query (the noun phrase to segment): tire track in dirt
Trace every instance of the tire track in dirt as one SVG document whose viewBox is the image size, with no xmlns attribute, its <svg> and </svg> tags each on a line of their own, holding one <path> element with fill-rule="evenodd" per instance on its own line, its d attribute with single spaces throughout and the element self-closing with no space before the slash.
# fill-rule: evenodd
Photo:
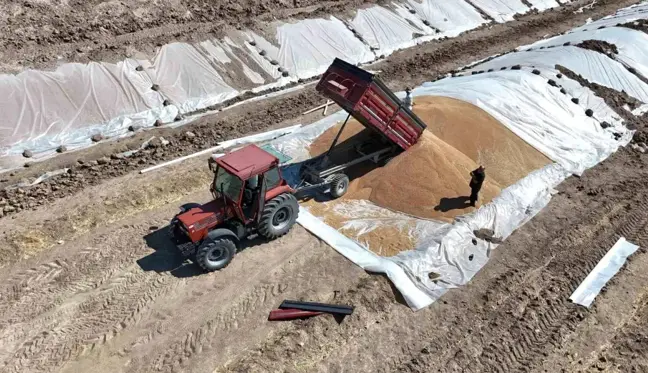
<svg viewBox="0 0 648 373">
<path fill-rule="evenodd" d="M 598 234 L 610 224 L 610 220 L 616 217 L 624 208 L 626 204 L 609 202 L 601 206 L 597 204 L 589 207 L 584 219 L 574 220 L 572 224 L 563 224 L 551 240 L 539 244 L 546 247 L 565 246 L 574 246 L 591 239 Z M 528 271 L 518 268 L 511 268 L 497 276 L 486 290 L 483 297 L 486 302 L 485 307 L 496 307 L 517 292 L 529 282 L 541 275 L 543 270 L 556 258 L 541 252 L 542 257 L 536 261 L 546 264 Z M 534 252 L 528 255 L 533 256 Z"/>
<path fill-rule="evenodd" d="M 76 306 L 74 312 L 69 312 L 63 323 L 48 328 L 35 337 L 23 343 L 14 355 L 14 365 L 7 368 L 6 372 L 22 372 L 26 370 L 49 370 L 57 368 L 67 361 L 82 355 L 88 350 L 92 350 L 117 336 L 121 330 L 131 327 L 139 321 L 142 313 L 148 310 L 158 297 L 172 290 L 170 275 L 158 275 L 154 273 L 143 273 L 137 268 L 132 268 L 133 272 L 118 277 L 109 291 L 103 291 L 87 301 Z M 57 315 L 60 321 L 61 315 Z"/>
<path fill-rule="evenodd" d="M 18 273 L 14 282 L 0 290 L 0 294 L 10 293 L 13 301 L 0 303 L 0 335 L 2 343 L 0 358 L 7 366 L 12 358 L 21 361 L 43 353 L 41 349 L 44 342 L 56 346 L 59 341 L 84 330 L 83 323 L 101 325 L 105 322 L 112 322 L 116 316 L 126 324 L 132 321 L 126 316 L 132 317 L 131 308 L 134 303 L 127 298 L 129 291 L 139 283 L 149 284 L 149 288 L 136 288 L 130 296 L 140 299 L 142 293 L 147 294 L 159 284 L 150 283 L 153 274 L 145 274 L 138 266 L 133 266 L 133 262 L 147 250 L 135 249 L 128 239 L 123 240 L 119 239 L 127 231 L 146 230 L 136 225 L 131 228 L 123 228 L 114 233 L 99 234 L 88 240 L 74 243 L 71 247 L 65 246 L 57 249 L 60 256 L 52 261 Z M 97 319 L 88 318 L 92 310 L 101 307 L 117 307 L 113 318 L 103 316 Z M 51 359 L 60 353 L 67 354 L 72 349 L 64 344 L 49 357 Z M 68 263 L 61 272 L 52 263 Z M 110 250 L 101 249 L 101 243 L 109 245 Z M 19 370 L 27 367 L 21 363 L 15 368 Z M 92 340 L 87 331 L 82 337 Z M 88 248 L 73 252 L 79 246 Z M 58 273 L 58 277 L 52 279 L 52 273 Z M 125 301 L 122 308 L 118 307 Z"/>
<path fill-rule="evenodd" d="M 333 361 L 356 360 L 351 351 L 363 350 L 371 351 L 372 335 L 378 334 L 373 338 L 380 338 L 381 330 L 400 330 L 403 324 L 409 325 L 407 319 L 417 317 L 407 313 L 394 312 L 400 307 L 393 303 L 392 295 L 383 295 L 381 285 L 374 284 L 370 288 L 362 290 L 374 294 L 360 295 L 356 291 L 356 296 L 346 300 L 352 304 L 371 304 L 372 309 L 377 304 L 384 305 L 377 315 L 372 312 L 367 313 L 362 307 L 358 306 L 358 319 L 353 317 L 340 326 L 329 327 L 320 325 L 318 328 L 310 324 L 298 326 L 295 331 L 280 334 L 268 341 L 266 345 L 253 351 L 250 356 L 239 358 L 224 370 L 230 372 L 247 371 L 264 371 L 297 364 L 313 364 L 329 360 Z M 602 218 L 595 213 L 601 208 L 598 204 L 591 204 L 583 213 L 583 219 L 574 219 L 556 226 L 564 232 L 573 231 L 591 235 L 595 233 L 588 231 L 587 227 L 613 218 L 623 207 L 609 203 Z M 495 281 L 501 293 L 507 298 L 515 293 L 515 289 L 506 289 L 530 279 L 525 279 L 531 273 L 520 270 L 519 275 L 511 279 L 501 278 Z M 402 331 L 408 341 L 421 340 L 425 337 L 416 338 L 416 334 L 426 334 L 425 330 Z M 306 345 L 294 346 L 295 334 L 312 336 Z M 506 299 L 492 297 L 484 308 L 495 307 Z M 538 241 L 538 246 L 547 246 L 552 241 L 556 241 L 555 235 L 546 236 L 546 242 Z M 335 370 L 336 366 L 327 366 L 318 365 L 319 370 L 310 365 L 309 371 L 325 371 L 329 368 Z M 277 356 L 290 358 L 290 360 L 268 361 Z M 298 350 L 292 354 L 274 350 L 281 349 L 291 352 L 294 347 Z M 412 356 L 419 353 L 420 349 L 405 354 Z M 321 335 L 322 328 L 327 328 L 326 337 Z M 383 370 L 391 372 L 395 370 L 394 366 Z M 366 349 L 357 346 L 358 342 L 365 345 Z M 406 346 L 399 346 L 396 350 L 410 348 Z M 456 335 L 460 341 L 466 335 Z M 444 350 L 433 348 L 437 354 Z M 605 228 L 605 223 L 601 223 L 599 229 Z M 375 365 L 363 365 L 367 369 Z M 362 361 L 371 360 L 371 355 Z M 364 299 L 365 296 L 373 300 L 369 301 Z M 358 360 L 352 363 L 358 365 Z M 486 289 L 495 288 L 490 286 Z"/>
<path fill-rule="evenodd" d="M 39 325 L 48 325 L 51 321 L 69 314 L 73 309 L 68 305 L 62 306 L 63 302 L 70 299 L 77 299 L 74 303 L 80 303 L 84 301 L 91 301 L 99 289 L 106 295 L 120 291 L 120 283 L 112 277 L 118 275 L 137 258 L 142 254 L 136 250 L 132 250 L 131 244 L 113 247 L 114 251 L 107 251 L 96 248 L 89 248 L 81 250 L 78 260 L 67 266 L 62 270 L 50 269 L 53 262 L 72 262 L 67 259 L 56 259 L 52 262 L 35 267 L 44 271 L 39 272 L 32 269 L 22 273 L 25 277 L 21 280 L 19 291 L 16 291 L 16 285 L 10 285 L 9 289 L 12 302 L 0 302 L 0 336 L 4 344 L 18 340 L 34 334 L 39 329 Z M 58 277 L 51 278 L 51 273 L 58 273 Z M 36 280 L 50 278 L 50 281 L 36 281 Z M 1 289 L 0 294 L 4 294 L 7 289 Z M 108 286 L 101 287 L 108 281 Z M 31 284 L 27 288 L 24 284 Z M 98 273 L 103 275 L 97 277 Z"/>
<path fill-rule="evenodd" d="M 643 297 L 641 298 L 634 314 L 626 324 L 616 331 L 616 335 L 605 348 L 596 355 L 596 363 L 592 364 L 591 368 L 600 371 L 606 370 L 630 372 L 642 372 L 648 370 L 648 330 L 645 328 L 648 323 L 648 295 L 644 293 Z"/>
<path fill-rule="evenodd" d="M 127 328 L 111 338 L 109 345 L 98 345 L 93 349 L 87 348 L 85 354 L 78 355 L 78 361 L 66 365 L 66 372 L 85 371 L 91 367 L 97 372 L 110 372 L 123 369 L 123 363 L 128 362 L 127 371 L 148 372 L 158 369 L 165 371 L 172 370 L 174 366 L 182 365 L 185 372 L 190 370 L 194 361 L 199 361 L 202 367 L 206 360 L 226 358 L 223 349 L 237 353 L 236 345 L 242 343 L 234 336 L 245 335 L 248 340 L 265 336 L 273 326 L 266 324 L 267 312 L 281 302 L 283 294 L 307 292 L 324 288 L 325 293 L 333 292 L 330 288 L 353 282 L 360 271 L 302 229 L 297 228 L 285 237 L 266 245 L 242 251 L 225 271 L 182 279 L 174 289 L 161 297 L 141 315 L 141 321 L 133 327 Z M 111 356 L 111 362 L 95 369 L 94 362 L 105 356 Z M 336 272 L 336 278 L 330 279 L 330 270 L 333 266 L 345 270 Z M 317 263 L 317 271 L 310 268 L 311 263 Z M 218 352 L 213 356 L 205 350 Z M 244 342 L 240 349 L 247 348 Z M 329 279 L 322 280 L 327 274 Z"/>
<path fill-rule="evenodd" d="M 641 371 L 641 367 L 648 366 L 648 362 L 640 358 L 629 361 L 617 358 L 614 353 L 619 350 L 623 351 L 623 347 L 615 346 L 615 342 L 625 338 L 625 330 L 638 319 L 638 315 L 642 310 L 642 305 L 648 300 L 648 277 L 645 273 L 648 263 L 647 250 L 640 246 L 639 250 L 628 259 L 622 270 L 607 283 L 593 305 L 588 311 L 592 315 L 584 320 L 573 333 L 564 338 L 560 348 L 550 353 L 543 363 L 534 367 L 533 372 L 560 371 L 581 371 L 587 367 L 592 371 L 600 371 L 609 368 L 614 371 Z M 632 241 L 641 245 L 648 244 L 648 230 L 641 230 Z M 624 350 L 621 355 L 633 355 Z M 608 355 L 605 351 L 612 351 L 612 356 Z"/>
<path fill-rule="evenodd" d="M 599 240 L 596 234 L 575 249 L 570 245 L 557 247 L 568 249 L 559 260 L 553 261 L 543 269 L 539 292 L 529 289 L 525 289 L 510 297 L 508 301 L 498 305 L 494 312 L 489 315 L 488 320 L 481 329 L 489 331 L 484 337 L 483 350 L 475 356 L 467 356 L 453 361 L 453 365 L 458 369 L 475 369 L 485 372 L 516 372 L 529 371 L 534 365 L 542 361 L 549 351 L 559 348 L 564 336 L 572 332 L 585 316 L 586 311 L 570 302 L 568 298 L 571 293 L 589 273 L 611 246 L 622 236 L 634 241 L 645 239 L 645 230 L 648 223 L 648 203 L 642 203 L 634 206 L 629 215 L 619 216 L 614 231 L 605 234 L 605 240 Z M 412 372 L 423 372 L 429 370 L 429 364 L 425 364 L 425 354 L 420 354 L 401 367 L 401 371 Z M 515 316 L 516 321 L 513 325 L 500 321 L 505 319 Z M 519 314 L 520 303 L 524 304 L 524 311 Z"/>
<path fill-rule="evenodd" d="M 185 326 L 179 330 L 188 330 L 148 363 L 139 367 L 137 371 L 159 371 L 168 372 L 181 367 L 183 371 L 200 371 L 207 366 L 214 366 L 226 359 L 226 351 L 235 349 L 236 334 L 245 329 L 247 334 L 260 323 L 265 324 L 269 310 L 276 307 L 288 294 L 298 297 L 304 296 L 313 289 L 320 287 L 324 284 L 328 287 L 344 286 L 344 276 L 331 280 L 330 269 L 339 266 L 343 259 L 319 242 L 319 249 L 299 253 L 299 257 L 291 256 L 293 260 L 275 269 L 272 274 L 267 274 L 273 281 L 252 286 L 248 291 L 241 288 L 239 297 L 226 308 L 208 310 L 202 309 L 202 318 L 188 317 L 181 323 Z M 305 242 L 298 242 L 311 238 L 305 235 L 292 245 L 302 246 Z M 218 351 L 218 356 L 210 357 L 209 351 Z M 311 268 L 309 263 L 318 262 L 317 267 Z M 258 281 L 253 278 L 247 280 L 253 284 Z M 200 361 L 199 366 L 191 365 L 196 361 Z M 203 315 L 213 315 L 206 318 Z M 213 360 L 208 363 L 204 360 Z"/>
<path fill-rule="evenodd" d="M 403 306 L 394 302 L 392 290 L 384 277 L 370 276 L 361 279 L 335 299 L 334 303 L 353 304 L 355 308 L 353 315 L 346 317 L 341 325 L 328 317 L 319 317 L 295 322 L 283 330 L 275 332 L 259 346 L 215 370 L 215 372 L 258 372 L 279 371 L 302 372 L 331 371 L 344 371 L 342 367 L 338 366 L 330 369 L 318 365 L 327 361 L 333 351 L 351 349 L 368 335 L 373 329 L 382 328 L 396 331 L 388 338 L 396 339 L 404 333 L 392 328 L 396 323 L 400 324 L 404 321 L 392 311 Z M 366 367 L 356 371 L 377 371 Z M 380 354 L 380 351 L 368 350 L 369 354 L 373 353 Z"/>
</svg>

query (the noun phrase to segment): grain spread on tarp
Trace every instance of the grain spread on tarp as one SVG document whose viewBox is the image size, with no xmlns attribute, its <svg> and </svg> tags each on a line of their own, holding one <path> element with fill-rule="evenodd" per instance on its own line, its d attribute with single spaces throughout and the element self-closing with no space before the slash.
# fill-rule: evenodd
<svg viewBox="0 0 648 373">
<path fill-rule="evenodd" d="M 487 177 L 479 196 L 478 207 L 489 202 L 500 193 L 501 189 L 513 184 L 534 170 L 542 167 L 551 162 L 547 157 L 529 145 L 483 110 L 469 103 L 447 97 L 421 96 L 415 98 L 413 110 L 428 126 L 418 143 L 383 167 L 371 164 L 352 172 L 355 177 L 343 199 L 326 203 L 332 205 L 349 200 L 367 200 L 381 207 L 413 216 L 450 222 L 458 216 L 475 210 L 469 204 L 470 186 L 470 172 L 482 164 L 485 168 Z M 409 238 L 386 243 L 379 230 L 364 238 L 370 249 L 382 255 L 398 253 L 396 246 L 409 243 L 409 247 L 401 247 L 400 250 L 412 249 L 414 244 Z M 309 150 L 314 157 L 328 150 L 342 124 L 340 123 L 325 132 L 312 143 Z M 354 137 L 365 136 L 367 132 L 361 124 L 351 118 L 340 137 L 339 143 L 353 141 Z M 330 208 L 316 208 L 313 212 L 339 228 L 343 225 L 344 217 L 331 215 Z M 387 234 L 396 232 L 381 232 Z"/>
</svg>

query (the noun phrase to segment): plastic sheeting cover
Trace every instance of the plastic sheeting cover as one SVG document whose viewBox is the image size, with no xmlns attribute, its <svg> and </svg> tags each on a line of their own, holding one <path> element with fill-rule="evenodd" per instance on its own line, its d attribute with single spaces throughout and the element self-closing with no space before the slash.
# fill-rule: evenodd
<svg viewBox="0 0 648 373">
<path fill-rule="evenodd" d="M 537 42 L 531 45 L 525 46 L 520 48 L 521 50 L 536 49 L 540 47 L 561 46 L 568 42 L 574 45 L 587 40 L 601 40 L 615 45 L 618 49 L 619 54 L 614 56 L 614 59 L 619 61 L 638 70 L 643 76 L 648 76 L 648 50 L 642 46 L 648 45 L 648 34 L 643 32 L 623 27 L 610 27 L 606 28 L 565 34 Z"/>
<path fill-rule="evenodd" d="M 354 263 L 367 271 L 385 273 L 392 282 L 399 290 L 410 307 L 417 310 L 425 307 L 431 304 L 435 299 L 417 287 L 400 267 L 395 263 L 380 257 L 372 253 L 357 243 L 341 234 L 336 230 L 322 222 L 307 211 L 301 208 L 297 222 L 309 231 L 320 238 L 343 255 Z"/>
<path fill-rule="evenodd" d="M 128 135 L 128 126 L 151 127 L 158 119 L 171 124 L 179 112 L 185 113 L 204 108 L 237 96 L 241 92 L 236 88 L 249 87 L 259 90 L 286 84 L 297 78 L 282 78 L 276 67 L 263 58 L 243 40 L 253 40 L 245 34 L 238 33 L 238 43 L 227 37 L 222 40 L 208 40 L 195 45 L 176 43 L 163 46 L 153 61 L 128 59 L 117 64 L 101 63 L 77 64 L 73 63 L 63 65 L 53 72 L 29 71 L 16 75 L 0 75 L 0 107 L 6 118 L 0 129 L 0 170 L 12 168 L 25 162 L 20 155 L 25 148 L 34 152 L 33 160 L 41 160 L 52 156 L 56 147 L 63 144 L 70 150 L 92 145 L 90 137 L 95 134 L 101 134 L 106 138 Z M 239 86 L 231 87 L 222 77 L 221 72 L 226 72 Z M 168 106 L 161 105 L 168 98 L 172 104 Z M 144 69 L 139 72 L 136 68 L 141 65 Z"/>
<path fill-rule="evenodd" d="M 543 11 L 548 9 L 553 8 L 560 6 L 560 4 L 555 0 L 528 0 L 528 1 L 534 8 L 540 10 L 538 11 Z"/>
<path fill-rule="evenodd" d="M 240 93 L 226 83 L 207 58 L 191 45 L 184 43 L 173 43 L 164 46 L 157 55 L 151 68 L 146 69 L 151 75 L 154 82 L 160 86 L 160 92 L 178 106 L 183 113 L 191 112 L 211 106 L 236 96 Z"/>
<path fill-rule="evenodd" d="M 522 139 L 554 161 L 559 163 L 572 173 L 580 174 L 617 150 L 619 143 L 613 139 L 612 133 L 603 129 L 596 120 L 585 115 L 585 110 L 579 106 L 572 103 L 569 97 L 547 84 L 545 78 L 534 75 L 527 71 L 510 70 L 463 77 L 449 78 L 433 83 L 426 83 L 420 88 L 414 90 L 413 95 L 429 94 L 451 97 L 470 102 L 485 110 Z M 629 140 L 630 134 L 625 130 L 628 134 L 624 137 Z"/>
<path fill-rule="evenodd" d="M 501 23 L 514 20 L 514 15 L 519 14 L 523 14 L 529 11 L 529 8 L 520 0 L 472 0 L 473 4 L 482 10 L 496 21 Z"/>
<path fill-rule="evenodd" d="M 630 22 L 642 19 L 648 19 L 648 2 L 644 2 L 642 3 L 618 10 L 614 15 L 608 16 L 573 29 L 569 32 L 577 32 L 585 30 L 597 29 L 603 26 L 607 27 Z"/>
<path fill-rule="evenodd" d="M 472 214 L 464 215 L 451 224 L 418 219 L 407 234 L 413 235 L 416 245 L 392 257 L 380 257 L 367 250 L 360 250 L 357 235 L 385 223 L 396 226 L 407 220 L 409 225 L 414 218 L 384 210 L 365 201 L 346 202 L 336 208 L 347 220 L 341 232 L 348 236 L 347 240 L 337 237 L 326 241 L 342 254 L 367 270 L 387 273 L 413 309 L 418 309 L 436 300 L 449 289 L 466 284 L 486 263 L 494 245 L 481 240 L 474 244 L 474 231 L 483 228 L 494 230 L 496 237 L 506 238 L 516 229 L 528 221 L 548 203 L 554 188 L 569 175 L 594 165 L 604 159 L 620 146 L 628 143 L 631 133 L 615 123 L 624 136 L 616 142 L 609 132 L 602 129 L 595 120 L 584 115 L 584 111 L 559 92 L 546 84 L 546 79 L 526 71 L 503 71 L 495 73 L 440 80 L 414 89 L 413 95 L 439 95 L 452 97 L 473 103 L 491 114 L 533 146 L 542 150 L 558 162 L 535 171 L 515 184 L 503 190 L 498 197 Z M 308 158 L 308 146 L 312 140 L 345 117 L 344 111 L 333 115 L 273 142 L 272 147 L 294 158 L 294 163 Z M 323 223 L 306 222 L 304 226 L 325 240 L 331 232 L 321 232 Z M 288 180 L 297 172 L 298 164 L 288 168 L 285 175 Z M 582 95 L 592 94 L 582 87 Z"/>
<path fill-rule="evenodd" d="M 510 68 L 515 65 L 548 69 L 554 69 L 556 65 L 561 65 L 581 75 L 590 82 L 594 82 L 607 87 L 622 91 L 644 103 L 648 103 L 648 85 L 631 73 L 620 63 L 609 58 L 601 53 L 573 46 L 561 47 L 556 48 L 510 53 L 473 67 L 470 71 L 478 71 L 491 69 L 498 70 L 502 67 Z"/>
<path fill-rule="evenodd" d="M 408 0 L 407 4 L 416 11 L 417 15 L 428 21 L 431 26 L 441 31 L 446 36 L 453 37 L 465 31 L 476 28 L 485 23 L 488 23 L 475 8 L 463 0 L 448 1 L 444 0 L 424 0 L 421 2 L 417 0 Z"/>
<path fill-rule="evenodd" d="M 291 73 L 299 78 L 306 79 L 323 73 L 328 67 L 333 59 L 337 57 L 353 64 L 365 63 L 374 60 L 375 56 L 367 45 L 354 36 L 342 21 L 334 17 L 327 19 L 311 19 L 293 23 L 283 24 L 277 28 L 277 38 L 279 42 L 278 60 L 280 65 L 288 69 Z"/>
<path fill-rule="evenodd" d="M 92 63 L 88 65 L 66 64 L 54 72 L 29 71 L 16 76 L 4 75 L 0 77 L 0 109 L 7 116 L 0 129 L 0 171 L 22 165 L 25 161 L 20 155 L 25 148 L 34 152 L 33 160 L 41 160 L 54 155 L 56 146 L 64 145 L 71 150 L 92 145 L 90 137 L 98 132 L 108 138 L 128 135 L 128 126 L 151 127 L 157 120 L 174 125 L 185 122 L 172 122 L 179 112 L 186 113 L 220 103 L 248 91 L 257 92 L 286 85 L 300 78 L 309 78 L 324 71 L 332 58 L 339 57 L 354 63 L 365 63 L 392 52 L 432 38 L 454 35 L 487 22 L 464 0 L 449 1 L 433 0 L 393 3 L 387 8 L 377 6 L 359 11 L 352 23 L 363 38 L 377 50 L 375 54 L 337 18 L 305 20 L 292 24 L 279 24 L 277 31 L 280 47 L 274 45 L 252 31 L 233 31 L 221 39 L 208 40 L 194 45 L 175 43 L 162 47 L 153 60 L 129 60 L 116 64 Z M 507 4 L 512 1 L 481 0 L 486 3 Z M 438 33 L 424 23 L 423 19 L 442 32 Z M 165 107 L 161 103 L 168 98 L 173 104 Z M 134 70 L 141 63 L 145 71 Z M 155 84 L 160 87 L 157 92 L 150 88 Z M 410 13 L 409 8 L 415 8 L 417 13 Z"/>
<path fill-rule="evenodd" d="M 23 149 L 54 148 L 62 143 L 71 146 L 75 143 L 89 141 L 89 137 L 96 133 L 110 134 L 122 130 L 123 122 L 115 119 L 124 115 L 146 111 L 162 105 L 163 98 L 159 93 L 151 90 L 153 84 L 146 74 L 136 71 L 137 61 L 129 60 L 115 64 L 102 63 L 76 64 L 66 64 L 61 66 L 54 72 L 35 71 L 31 70 L 15 75 L 0 75 L 0 110 L 3 114 L 3 120 L 0 126 L 0 154 L 21 153 Z M 20 147 L 11 149 L 15 144 Z"/>
<path fill-rule="evenodd" d="M 622 236 L 615 244 L 597 264 L 585 279 L 573 293 L 569 298 L 575 303 L 589 308 L 598 294 L 608 281 L 619 271 L 626 261 L 628 257 L 634 253 L 640 247 L 625 240 Z"/>
<path fill-rule="evenodd" d="M 387 55 L 398 49 L 409 47 L 416 45 L 415 34 L 426 35 L 425 31 L 412 25 L 393 11 L 379 6 L 376 6 L 358 10 L 356 16 L 351 22 L 352 25 L 370 47 L 374 48 L 377 55 Z"/>
</svg>

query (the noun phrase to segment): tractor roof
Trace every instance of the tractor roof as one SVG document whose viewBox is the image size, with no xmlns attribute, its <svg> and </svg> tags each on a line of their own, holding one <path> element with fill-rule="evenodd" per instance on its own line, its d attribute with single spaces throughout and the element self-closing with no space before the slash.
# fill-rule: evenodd
<svg viewBox="0 0 648 373">
<path fill-rule="evenodd" d="M 246 180 L 252 176 L 263 173 L 280 162 L 278 158 L 257 146 L 253 144 L 251 144 L 216 159 L 216 163 L 241 179 Z"/>
</svg>

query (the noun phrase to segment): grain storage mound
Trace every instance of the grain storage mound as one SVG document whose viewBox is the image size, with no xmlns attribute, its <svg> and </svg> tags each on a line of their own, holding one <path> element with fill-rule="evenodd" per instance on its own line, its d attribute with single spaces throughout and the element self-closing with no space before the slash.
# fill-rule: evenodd
<svg viewBox="0 0 648 373">
<path fill-rule="evenodd" d="M 428 131 L 425 131 L 418 143 L 383 167 L 377 168 L 360 178 L 353 180 L 345 198 L 354 199 L 367 199 L 382 207 L 419 217 L 448 220 L 472 210 L 468 204 L 470 172 L 479 166 L 475 162 Z M 501 188 L 495 181 L 487 178 L 481 191 L 479 203 L 484 204 L 489 202 L 500 193 Z"/>
<path fill-rule="evenodd" d="M 335 138 L 341 128 L 343 123 L 339 123 L 326 131 L 312 142 L 309 148 L 310 155 L 314 157 L 323 154 L 329 149 Z M 369 132 L 367 129 L 354 119 L 350 119 L 340 136 L 337 144 L 339 145 L 349 140 L 355 141 L 355 138 Z"/>
<path fill-rule="evenodd" d="M 502 189 L 514 183 L 532 171 L 550 163 L 549 159 L 521 139 L 483 110 L 469 103 L 450 98 L 431 96 L 418 96 L 415 101 L 414 112 L 429 126 L 419 143 L 392 161 L 386 167 L 374 169 L 353 181 L 345 198 L 368 200 L 382 207 L 419 217 L 450 221 L 455 217 L 474 210 L 468 205 L 469 187 L 469 173 L 480 164 L 486 166 L 487 180 L 480 194 L 479 204 L 489 203 Z M 327 151 L 341 126 L 341 122 L 324 133 L 313 142 L 309 150 L 313 157 Z M 340 138 L 339 143 L 364 135 L 369 132 L 355 120 L 350 120 Z"/>
<path fill-rule="evenodd" d="M 485 111 L 470 103 L 451 98 L 436 96 L 420 96 L 415 98 L 414 112 L 428 125 L 427 129 L 448 144 L 467 156 L 475 162 L 484 166 L 487 171 L 487 177 L 495 180 L 503 187 L 508 187 L 524 177 L 532 171 L 551 163 L 552 161 L 520 138 Z"/>
</svg>

